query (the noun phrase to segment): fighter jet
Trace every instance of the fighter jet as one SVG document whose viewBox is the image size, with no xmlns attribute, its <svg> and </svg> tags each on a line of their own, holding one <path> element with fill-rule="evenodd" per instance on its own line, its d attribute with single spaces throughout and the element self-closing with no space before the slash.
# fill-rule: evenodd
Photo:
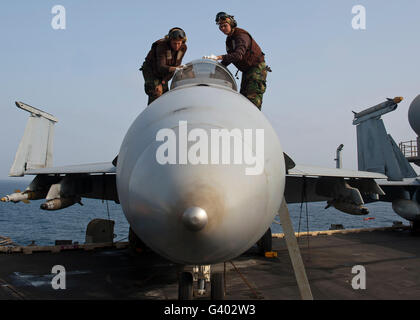
<svg viewBox="0 0 420 320">
<path fill-rule="evenodd" d="M 378 201 L 391 202 L 393 210 L 400 216 L 408 221 L 412 222 L 414 231 L 419 229 L 420 225 L 420 195 L 419 191 L 420 185 L 420 181 L 417 174 L 411 166 L 408 160 L 393 139 L 387 132 L 381 116 L 397 109 L 398 105 L 402 100 L 399 96 L 379 104 L 375 106 L 354 114 L 354 119 L 353 123 L 357 128 L 358 169 L 373 172 L 381 173 L 386 175 L 387 179 L 377 181 L 378 185 L 384 190 L 386 194 L 373 199 L 368 197 L 364 198 L 366 202 Z M 418 136 L 420 135 L 420 94 L 413 101 L 410 106 L 408 114 L 409 123 Z M 418 156 L 410 159 L 418 165 Z M 417 156 L 417 148 L 415 152 Z"/>
<path fill-rule="evenodd" d="M 20 102 L 16 103 L 18 107 L 30 112 L 30 118 L 10 172 L 10 176 L 36 175 L 25 191 L 5 196 L 2 200 L 16 202 L 26 200 L 45 199 L 41 210 L 58 210 L 77 203 L 83 198 L 107 199 L 120 203 L 133 233 L 153 251 L 178 264 L 199 266 L 212 265 L 230 260 L 240 255 L 262 239 L 271 240 L 270 227 L 277 213 L 289 203 L 316 201 L 327 201 L 342 211 L 352 214 L 366 214 L 362 195 L 384 195 L 374 179 L 385 178 L 384 174 L 298 165 L 283 152 L 279 138 L 262 112 L 237 91 L 236 81 L 228 69 L 214 60 L 200 59 L 189 63 L 175 73 L 170 90 L 157 99 L 136 118 L 123 139 L 118 156 L 113 162 L 59 167 L 52 167 L 53 127 L 57 120 L 51 115 Z M 191 299 L 192 275 L 185 271 L 179 278 L 179 298 Z M 223 277 L 216 273 L 211 276 L 212 298 L 223 299 Z"/>
</svg>

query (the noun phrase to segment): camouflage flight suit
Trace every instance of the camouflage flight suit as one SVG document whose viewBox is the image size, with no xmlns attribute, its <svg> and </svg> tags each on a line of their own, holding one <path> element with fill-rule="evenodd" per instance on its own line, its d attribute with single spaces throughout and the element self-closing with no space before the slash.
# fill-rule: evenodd
<svg viewBox="0 0 420 320">
<path fill-rule="evenodd" d="M 170 42 L 166 39 L 160 39 L 153 44 L 140 70 L 142 71 L 144 79 L 144 89 L 148 97 L 148 105 L 152 103 L 156 99 L 169 90 L 168 83 L 174 74 L 175 73 L 169 71 L 169 67 L 179 66 L 181 65 L 183 57 L 188 47 L 183 43 L 179 51 L 173 51 L 170 46 Z M 156 89 L 161 85 L 162 87 L 162 92 Z"/>
<path fill-rule="evenodd" d="M 159 78 L 154 75 L 153 71 L 148 68 L 148 67 L 144 65 L 141 69 L 144 79 L 144 88 L 145 92 L 148 96 L 148 105 L 149 105 L 155 100 L 170 89 L 168 87 L 168 82 Z M 160 85 L 162 85 L 162 93 L 157 92 L 156 88 Z"/>
<path fill-rule="evenodd" d="M 255 104 L 258 109 L 261 110 L 262 103 L 263 99 L 263 95 L 266 90 L 266 85 L 267 71 L 265 62 L 261 62 L 258 66 L 252 67 L 248 70 L 242 74 L 240 93 L 250 100 L 254 104 Z"/>
<path fill-rule="evenodd" d="M 246 30 L 236 27 L 226 39 L 226 48 L 227 54 L 222 56 L 222 64 L 227 66 L 232 62 L 242 73 L 242 77 L 240 93 L 246 97 L 261 111 L 263 96 L 266 90 L 267 67 L 265 63 L 264 54 L 259 46 L 252 37 Z"/>
</svg>

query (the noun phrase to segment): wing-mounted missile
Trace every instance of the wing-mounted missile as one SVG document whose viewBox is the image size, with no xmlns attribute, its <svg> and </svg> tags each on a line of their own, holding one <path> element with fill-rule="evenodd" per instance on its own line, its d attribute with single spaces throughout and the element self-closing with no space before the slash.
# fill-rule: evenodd
<svg viewBox="0 0 420 320">
<path fill-rule="evenodd" d="M 37 200 L 45 198 L 46 194 L 46 191 L 36 191 L 26 190 L 23 192 L 18 191 L 20 190 L 16 190 L 17 192 L 5 196 L 1 198 L 2 203 L 3 202 L 10 202 L 17 203 L 21 201 L 25 203 L 29 203 L 29 200 Z"/>
<path fill-rule="evenodd" d="M 17 203 L 21 201 L 27 204 L 31 200 L 38 200 L 43 199 L 46 197 L 51 184 L 59 180 L 61 178 L 50 176 L 39 175 L 34 178 L 26 189 L 22 192 L 19 190 L 15 190 L 15 192 L 9 195 L 4 196 L 0 200 L 3 202 L 12 202 Z"/>
</svg>

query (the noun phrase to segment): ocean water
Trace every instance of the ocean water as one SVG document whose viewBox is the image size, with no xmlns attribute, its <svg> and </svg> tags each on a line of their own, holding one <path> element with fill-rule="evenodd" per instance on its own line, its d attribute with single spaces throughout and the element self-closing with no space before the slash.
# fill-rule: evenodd
<svg viewBox="0 0 420 320">
<path fill-rule="evenodd" d="M 83 206 L 76 204 L 70 207 L 57 211 L 46 211 L 39 209 L 44 200 L 32 201 L 28 204 L 21 203 L 6 203 L 0 202 L 0 236 L 6 236 L 10 238 L 16 243 L 22 245 L 27 245 L 34 241 L 38 245 L 53 245 L 56 240 L 71 240 L 85 243 L 85 234 L 88 223 L 94 218 L 110 219 L 115 221 L 114 232 L 116 236 L 115 241 L 128 241 L 128 235 L 129 225 L 122 211 L 121 206 L 112 201 L 104 202 L 92 199 L 82 199 Z M 342 224 L 346 229 L 357 228 L 386 227 L 391 226 L 394 221 L 401 221 L 405 224 L 409 223 L 394 213 L 390 203 L 376 203 L 367 205 L 370 211 L 368 216 L 352 216 L 341 212 L 333 208 L 324 209 L 326 203 L 322 203 L 294 204 L 289 205 L 289 209 L 294 228 L 296 232 L 328 230 L 332 224 Z M 16 181 L 10 180 L 0 180 L 0 197 L 12 193 L 17 189 L 24 190 L 30 182 L 17 177 Z M 280 225 L 272 223 L 272 233 L 281 233 L 282 229 Z M 375 218 L 366 221 L 366 217 Z"/>
</svg>

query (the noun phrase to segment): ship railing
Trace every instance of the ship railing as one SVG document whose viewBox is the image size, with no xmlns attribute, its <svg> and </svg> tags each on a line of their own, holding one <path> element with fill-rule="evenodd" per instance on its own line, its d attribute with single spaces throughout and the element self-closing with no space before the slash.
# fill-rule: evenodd
<svg viewBox="0 0 420 320">
<path fill-rule="evenodd" d="M 407 158 L 413 157 L 417 157 L 418 155 L 418 150 L 417 141 L 415 140 L 411 140 L 409 141 L 401 142 L 399 145 L 399 147 L 404 156 Z"/>
</svg>

